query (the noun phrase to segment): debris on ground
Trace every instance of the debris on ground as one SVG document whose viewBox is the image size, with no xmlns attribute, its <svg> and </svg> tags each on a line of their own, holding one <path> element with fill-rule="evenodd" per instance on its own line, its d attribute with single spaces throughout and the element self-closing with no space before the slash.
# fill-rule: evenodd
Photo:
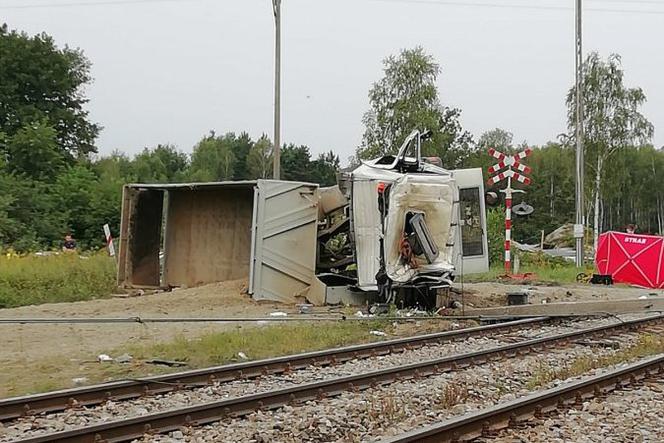
<svg viewBox="0 0 664 443">
<path fill-rule="evenodd" d="M 76 386 L 80 386 L 85 384 L 88 382 L 88 378 L 86 377 L 75 377 L 77 378 L 72 378 L 72 383 Z"/>
<path fill-rule="evenodd" d="M 366 314 L 361 311 L 357 311 L 354 315 L 356 317 L 360 318 L 364 318 L 373 317 L 373 315 L 371 314 Z"/>
<path fill-rule="evenodd" d="M 113 358 L 106 354 L 100 354 L 97 356 L 97 360 L 100 362 L 109 362 L 113 361 Z"/>
<path fill-rule="evenodd" d="M 187 366 L 187 363 L 185 362 L 160 359 L 150 359 L 144 363 L 158 365 L 163 365 L 173 367 L 178 367 Z"/>
<path fill-rule="evenodd" d="M 375 303 L 369 307 L 369 313 L 372 314 L 377 315 L 388 314 L 390 309 L 390 305 L 386 303 Z"/>
<path fill-rule="evenodd" d="M 126 364 L 130 363 L 133 359 L 134 358 L 130 355 L 126 353 L 119 356 L 114 359 L 116 363 L 125 364 Z"/>
<path fill-rule="evenodd" d="M 244 360 L 248 360 L 249 359 L 247 355 L 243 352 L 241 352 L 241 351 L 237 353 L 238 357 Z"/>
<path fill-rule="evenodd" d="M 459 309 L 463 308 L 463 304 L 459 301 L 455 300 L 454 299 L 450 305 L 450 308 L 455 309 Z"/>
<path fill-rule="evenodd" d="M 386 333 L 382 331 L 375 330 L 371 330 L 369 333 L 372 335 L 379 336 L 387 336 L 387 333 Z"/>
<path fill-rule="evenodd" d="M 287 313 L 279 311 L 275 311 L 277 312 L 271 312 L 269 315 L 272 317 L 287 317 L 288 315 Z"/>
<path fill-rule="evenodd" d="M 574 225 L 570 222 L 559 227 L 547 235 L 544 240 L 544 244 L 557 248 L 571 247 L 575 245 L 574 240 Z"/>
<path fill-rule="evenodd" d="M 297 306 L 300 314 L 308 314 L 313 312 L 313 309 L 314 305 L 312 304 L 298 304 Z"/>
<path fill-rule="evenodd" d="M 399 317 L 404 317 L 423 316 L 427 316 L 430 314 L 426 311 L 415 308 L 411 309 L 405 310 L 397 310 L 396 315 Z"/>
</svg>

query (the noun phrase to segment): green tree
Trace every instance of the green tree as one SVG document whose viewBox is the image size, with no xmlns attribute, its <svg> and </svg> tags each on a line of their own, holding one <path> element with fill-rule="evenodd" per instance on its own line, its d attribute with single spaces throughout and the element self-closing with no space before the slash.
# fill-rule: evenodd
<svg viewBox="0 0 664 443">
<path fill-rule="evenodd" d="M 114 185 L 118 184 L 120 189 L 124 183 L 140 181 L 136 178 L 135 171 L 135 167 L 132 160 L 125 153 L 115 150 L 110 155 L 101 157 L 92 162 L 90 167 L 102 181 L 113 183 Z"/>
<path fill-rule="evenodd" d="M 0 245 L 9 244 L 15 236 L 15 234 L 18 230 L 18 222 L 13 218 L 11 213 L 13 205 L 16 203 L 16 199 L 13 194 L 10 185 L 9 176 L 1 170 L 0 172 Z"/>
<path fill-rule="evenodd" d="M 223 136 L 217 137 L 213 131 L 206 137 L 205 137 L 195 146 L 192 154 L 189 174 L 190 178 L 196 181 L 208 181 L 231 180 L 233 176 L 236 159 L 233 152 L 233 142 L 235 138 L 234 134 L 230 133 Z"/>
<path fill-rule="evenodd" d="M 0 207 L 0 240 L 3 245 L 10 245 L 18 251 L 26 251 L 52 244 L 55 240 L 60 238 L 66 227 L 62 214 L 62 210 L 53 199 L 51 193 L 53 185 L 34 180 L 23 176 L 18 176 L 0 172 Z"/>
<path fill-rule="evenodd" d="M 101 237 L 103 223 L 95 218 L 95 209 L 102 203 L 98 201 L 98 178 L 91 170 L 81 164 L 70 168 L 57 179 L 51 192 L 51 198 L 58 209 L 66 227 L 61 231 L 60 236 L 69 231 L 77 238 L 83 247 L 94 246 L 94 238 L 98 241 Z"/>
<path fill-rule="evenodd" d="M 285 180 L 300 181 L 309 182 L 313 181 L 313 176 L 311 168 L 311 156 L 309 148 L 304 145 L 297 146 L 293 144 L 288 145 L 283 147 L 281 151 L 281 159 L 282 179 Z"/>
<path fill-rule="evenodd" d="M 257 178 L 264 179 L 272 177 L 273 165 L 273 146 L 267 135 L 263 134 L 251 147 L 246 158 L 246 167 L 247 175 L 243 178 L 249 178 L 253 179 Z"/>
<path fill-rule="evenodd" d="M 503 210 L 499 208 L 494 208 L 487 211 L 487 234 L 488 252 L 490 265 L 494 266 L 503 263 L 504 259 L 504 251 L 505 233 L 504 220 L 505 218 Z"/>
<path fill-rule="evenodd" d="M 592 52 L 587 57 L 582 67 L 583 107 L 583 142 L 587 167 L 593 172 L 594 179 L 591 183 L 592 189 L 590 203 L 592 207 L 594 219 L 593 224 L 595 246 L 600 229 L 603 184 L 606 180 L 605 169 L 608 160 L 618 151 L 647 143 L 651 140 L 655 128 L 643 115 L 639 110 L 646 100 L 644 92 L 641 88 L 628 88 L 623 84 L 624 74 L 619 56 L 613 53 L 604 61 L 597 52 Z M 576 112 L 575 101 L 576 90 L 573 86 L 567 95 L 569 140 L 575 141 Z"/>
<path fill-rule="evenodd" d="M 247 132 L 241 132 L 238 138 L 233 135 L 232 145 L 232 149 L 234 160 L 234 169 L 233 178 L 236 180 L 244 180 L 249 179 L 251 175 L 249 171 L 249 161 L 248 157 L 252 149 L 254 144 L 251 138 Z"/>
<path fill-rule="evenodd" d="M 462 167 L 477 150 L 471 134 L 467 131 L 463 130 L 460 120 L 461 111 L 456 108 L 451 108 L 443 107 L 441 111 L 443 116 L 440 122 L 439 135 L 433 143 L 424 143 L 423 150 L 424 154 L 430 156 L 437 156 L 441 158 L 443 166 L 449 169 L 457 169 Z"/>
<path fill-rule="evenodd" d="M 4 132 L 10 138 L 22 130 L 38 125 L 52 128 L 56 133 L 56 138 L 60 153 L 69 163 L 96 151 L 94 143 L 100 129 L 99 126 L 90 122 L 88 112 L 83 108 L 87 101 L 82 88 L 91 82 L 90 64 L 81 51 L 68 48 L 58 48 L 51 37 L 45 34 L 39 34 L 31 37 L 24 33 L 9 30 L 6 24 L 0 27 L 0 132 Z"/>
<path fill-rule="evenodd" d="M 90 167 L 98 179 L 94 187 L 93 197 L 90 201 L 90 210 L 94 215 L 94 224 L 99 226 L 108 223 L 114 236 L 118 237 L 121 212 L 122 192 L 123 184 L 139 182 L 135 174 L 133 161 L 127 155 L 120 152 L 115 151 L 108 156 L 102 157 L 93 162 Z M 95 237 L 90 241 L 94 242 L 99 237 Z M 92 233 L 96 236 L 97 232 L 93 229 Z"/>
<path fill-rule="evenodd" d="M 523 200 L 535 208 L 534 213 L 526 217 L 514 216 L 513 233 L 517 241 L 529 244 L 539 244 L 541 236 L 541 231 L 548 233 L 573 219 L 574 209 L 574 150 L 555 142 L 550 142 L 541 147 L 533 146 L 533 154 L 524 161 L 533 169 L 529 175 L 532 180 L 530 186 L 523 186 L 513 180 L 513 186 L 524 190 L 526 194 L 514 194 L 515 204 Z M 495 158 L 490 162 L 495 164 Z"/>
<path fill-rule="evenodd" d="M 313 174 L 313 181 L 323 186 L 331 186 L 337 184 L 336 175 L 340 168 L 340 161 L 339 156 L 335 154 L 331 149 L 329 152 L 319 154 L 317 160 L 313 161 L 311 169 Z"/>
<path fill-rule="evenodd" d="M 24 175 L 34 179 L 51 181 L 65 166 L 65 160 L 58 144 L 56 131 L 44 122 L 39 122 L 20 128 L 13 136 L 6 138 L 5 144 L 7 167 L 10 172 Z"/>
<path fill-rule="evenodd" d="M 172 145 L 159 145 L 152 149 L 144 148 L 144 150 L 134 158 L 133 163 L 134 174 L 138 182 L 151 183 L 169 183 L 181 181 L 184 179 L 186 171 L 189 165 L 189 160 L 187 154 L 178 151 L 176 147 Z"/>
<path fill-rule="evenodd" d="M 511 132 L 498 128 L 493 129 L 483 133 L 478 140 L 477 144 L 479 148 L 485 150 L 489 148 L 494 148 L 500 150 L 505 150 L 510 151 L 513 147 L 513 135 Z"/>
<path fill-rule="evenodd" d="M 370 110 L 366 112 L 363 118 L 365 130 L 361 144 L 356 153 L 358 159 L 374 158 L 389 153 L 395 153 L 411 131 L 415 129 L 432 131 L 432 137 L 423 144 L 423 152 L 427 155 L 436 155 L 442 157 L 445 167 L 455 167 L 462 163 L 473 149 L 471 134 L 463 130 L 459 121 L 460 110 L 443 107 L 439 100 L 436 82 L 441 69 L 431 55 L 426 54 L 423 48 L 419 47 L 402 50 L 398 56 L 389 56 L 384 61 L 384 77 L 373 85 L 369 93 Z"/>
</svg>

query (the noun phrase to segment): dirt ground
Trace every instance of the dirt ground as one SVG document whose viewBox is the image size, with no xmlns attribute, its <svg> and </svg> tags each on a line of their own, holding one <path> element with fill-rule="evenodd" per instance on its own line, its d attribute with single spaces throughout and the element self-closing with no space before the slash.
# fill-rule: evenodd
<svg viewBox="0 0 664 443">
<path fill-rule="evenodd" d="M 257 303 L 245 294 L 246 281 L 238 280 L 198 287 L 127 298 L 115 298 L 69 303 L 48 304 L 10 309 L 0 309 L 0 318 L 135 317 L 264 317 L 275 311 L 281 311 L 293 314 L 297 311 L 295 306 L 287 306 L 276 303 Z M 28 361 L 51 356 L 71 355 L 76 356 L 87 355 L 91 359 L 95 359 L 99 352 L 117 348 L 129 343 L 136 344 L 168 341 L 180 336 L 191 337 L 236 327 L 237 323 L 124 323 L 113 324 L 0 324 L 0 336 L 4 345 L 0 348 L 0 364 L 21 360 Z M 505 305 L 507 292 L 528 290 L 532 304 L 546 299 L 550 302 L 586 300 L 612 300 L 638 297 L 651 294 L 664 295 L 664 291 L 650 290 L 617 285 L 612 287 L 578 284 L 558 286 L 537 286 L 496 283 L 467 283 L 463 287 L 468 307 L 484 307 Z M 325 308 L 317 308 L 318 313 L 325 314 L 331 310 Z"/>
<path fill-rule="evenodd" d="M 218 332 L 238 327 L 238 323 L 160 323 L 84 324 L 0 324 L 1 341 L 0 353 L 0 398 L 25 392 L 44 391 L 61 386 L 62 379 L 74 379 L 101 354 L 112 351 L 122 353 L 124 347 L 136 345 L 148 346 L 171 341 L 179 337 L 194 338 L 207 333 Z M 254 302 L 245 292 L 246 281 L 239 280 L 192 288 L 126 298 L 114 298 L 70 303 L 48 304 L 0 310 L 0 319 L 18 318 L 117 317 L 123 318 L 138 317 L 267 317 L 272 311 L 288 312 L 290 319 L 298 315 L 296 306 L 287 306 L 275 303 Z M 549 302 L 583 300 L 601 300 L 635 298 L 654 293 L 664 296 L 664 292 L 618 286 L 610 287 L 586 285 L 546 286 L 512 285 L 498 283 L 476 283 L 463 285 L 464 301 L 470 308 L 506 305 L 506 293 L 529 289 L 532 304 L 545 299 Z M 443 327 L 438 324 L 421 325 L 417 331 L 411 330 L 413 325 L 405 324 L 395 329 L 400 336 L 423 332 L 422 328 Z M 332 312 L 338 312 L 339 308 L 319 307 L 313 315 L 330 316 Z M 59 384 L 50 386 L 57 377 L 47 377 L 48 373 L 59 373 Z M 242 323 L 243 327 L 257 325 L 252 323 Z"/>
<path fill-rule="evenodd" d="M 468 283 L 462 286 L 467 306 L 479 308 L 507 305 L 507 293 L 528 291 L 530 303 L 538 304 L 545 300 L 549 303 L 562 302 L 587 301 L 617 300 L 626 299 L 638 299 L 639 297 L 652 295 L 663 296 L 664 290 L 638 288 L 625 285 L 615 285 L 611 286 L 584 284 L 545 285 L 516 284 L 509 284 L 497 282 L 486 282 L 482 283 Z M 457 289 L 461 290 L 461 285 L 456 285 Z M 454 297 L 459 300 L 460 296 Z"/>
<path fill-rule="evenodd" d="M 287 311 L 286 307 L 270 303 L 258 303 L 242 293 L 247 281 L 239 280 L 199 287 L 125 298 L 114 298 L 68 303 L 47 304 L 9 309 L 0 309 L 0 318 L 61 318 L 112 317 L 116 318 L 145 317 L 263 317 L 276 310 Z M 142 343 L 158 341 L 167 341 L 179 336 L 192 337 L 207 332 L 221 331 L 234 325 L 227 323 L 124 323 L 117 324 L 0 324 L 0 334 L 3 344 L 0 354 L 0 364 L 19 359 L 32 360 L 45 357 L 67 355 L 78 356 L 84 354 L 95 360 L 99 352 L 119 347 L 127 343 Z M 291 313 L 295 307 L 290 307 Z"/>
</svg>

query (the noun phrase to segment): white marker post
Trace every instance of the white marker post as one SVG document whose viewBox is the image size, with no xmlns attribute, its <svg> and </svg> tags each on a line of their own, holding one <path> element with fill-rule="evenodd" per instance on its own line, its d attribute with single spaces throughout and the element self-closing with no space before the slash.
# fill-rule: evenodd
<svg viewBox="0 0 664 443">
<path fill-rule="evenodd" d="M 107 223 L 103 225 L 103 230 L 105 235 L 109 256 L 114 257 L 116 256 L 113 240 L 110 229 L 110 227 Z"/>
</svg>

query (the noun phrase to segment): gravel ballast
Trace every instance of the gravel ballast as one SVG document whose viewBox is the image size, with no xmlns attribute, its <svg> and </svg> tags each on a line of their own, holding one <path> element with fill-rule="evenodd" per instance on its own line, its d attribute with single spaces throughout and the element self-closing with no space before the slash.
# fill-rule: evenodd
<svg viewBox="0 0 664 443">
<path fill-rule="evenodd" d="M 500 443 L 561 443 L 565 442 L 588 443 L 622 442 L 643 443 L 657 443 L 664 442 L 664 381 L 660 380 L 656 382 L 650 381 L 638 386 L 613 392 L 603 398 L 594 398 L 585 402 L 578 408 L 569 409 L 529 424 L 523 424 L 516 428 L 504 431 L 494 438 L 481 441 Z"/>
<path fill-rule="evenodd" d="M 281 441 L 333 441 L 349 437 L 355 440 L 378 434 L 389 435 L 464 412 L 502 398 L 523 394 L 523 384 L 537 364 L 561 365 L 593 350 L 593 354 L 606 355 L 616 350 L 578 345 L 564 349 L 548 351 L 544 354 L 509 359 L 499 363 L 490 363 L 414 382 L 403 382 L 357 394 L 348 394 L 318 402 L 271 412 L 257 412 L 245 418 L 234 419 L 217 425 L 154 437 L 157 442 L 181 437 L 190 441 L 237 441 L 246 439 L 260 441 L 264 436 Z M 69 410 L 64 412 L 23 418 L 0 426 L 0 443 L 50 432 L 65 430 L 135 416 L 141 416 L 170 409 L 288 387 L 301 383 L 317 381 L 452 355 L 486 349 L 518 341 L 564 333 L 584 328 L 614 323 L 620 320 L 609 318 L 569 322 L 558 325 L 547 325 L 490 337 L 470 338 L 367 359 L 354 360 L 331 367 L 312 367 L 286 374 L 261 377 L 257 379 L 237 381 L 121 402 L 108 402 L 97 407 Z M 635 343 L 636 335 L 632 333 L 611 337 L 619 348 Z M 440 408 L 441 402 L 451 408 Z"/>
<path fill-rule="evenodd" d="M 415 381 L 399 382 L 358 393 L 345 393 L 336 397 L 272 411 L 259 411 L 244 417 L 232 419 L 199 428 L 187 429 L 175 433 L 145 438 L 146 442 L 169 442 L 175 440 L 193 442 L 233 442 L 237 441 L 260 442 L 301 442 L 371 441 L 382 436 L 396 435 L 421 426 L 428 425 L 486 407 L 501 401 L 506 401 L 528 394 L 530 390 L 527 383 L 534 371 L 543 364 L 553 368 L 562 367 L 580 357 L 589 355 L 604 356 L 616 353 L 617 349 L 593 348 L 579 345 L 562 349 L 550 350 L 540 354 L 490 363 Z M 637 334 L 626 334 L 614 339 L 623 347 L 636 343 Z"/>
</svg>

